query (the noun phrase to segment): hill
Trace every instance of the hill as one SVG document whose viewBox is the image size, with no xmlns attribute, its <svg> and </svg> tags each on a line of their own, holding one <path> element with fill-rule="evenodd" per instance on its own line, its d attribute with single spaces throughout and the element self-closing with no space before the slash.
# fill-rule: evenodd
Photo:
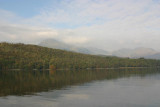
<svg viewBox="0 0 160 107">
<path fill-rule="evenodd" d="M 160 53 L 156 53 L 156 54 L 145 56 L 145 58 L 150 59 L 160 59 Z"/>
<path fill-rule="evenodd" d="M 96 48 L 91 47 L 87 47 L 87 48 L 75 46 L 68 44 L 65 43 L 54 39 L 47 39 L 39 43 L 39 46 L 48 47 L 49 48 L 58 49 L 70 51 L 75 52 L 87 54 L 98 55 L 108 55 L 108 52 L 104 50 Z"/>
<path fill-rule="evenodd" d="M 117 67 L 115 68 L 122 67 L 151 67 L 149 66 L 155 67 L 160 65 L 160 60 L 143 59 L 144 58 L 138 59 L 120 58 L 116 57 L 100 56 L 84 54 L 66 51 L 57 49 L 53 49 L 39 46 L 35 45 L 15 44 L 5 43 L 0 43 L 0 69 L 46 69 L 50 68 L 61 69 L 74 69 L 93 68 L 108 68 Z"/>
<path fill-rule="evenodd" d="M 148 56 L 153 55 L 157 53 L 158 53 L 158 52 L 150 48 L 146 48 L 140 47 L 139 48 L 131 49 L 124 49 L 126 48 L 122 49 L 118 50 L 119 51 L 114 51 L 112 54 L 112 55 L 120 57 L 124 57 L 137 58 Z"/>
<path fill-rule="evenodd" d="M 148 48 L 140 47 L 133 49 L 129 49 L 125 48 L 117 50 L 118 51 L 109 52 L 102 49 L 100 49 L 92 47 L 80 47 L 64 43 L 64 42 L 53 39 L 46 39 L 39 43 L 39 47 L 40 46 L 56 49 L 59 49 L 68 51 L 81 53 L 86 54 L 96 55 L 103 56 L 111 56 L 124 57 L 135 58 L 139 58 L 144 57 L 142 58 L 156 59 L 160 59 L 159 55 L 158 55 L 159 53 L 153 49 L 152 48 Z"/>
</svg>

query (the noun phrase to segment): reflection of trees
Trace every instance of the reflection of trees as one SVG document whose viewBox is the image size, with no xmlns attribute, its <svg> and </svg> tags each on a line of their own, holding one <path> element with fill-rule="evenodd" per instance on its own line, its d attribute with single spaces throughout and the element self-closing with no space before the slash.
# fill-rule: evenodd
<svg viewBox="0 0 160 107">
<path fill-rule="evenodd" d="M 95 80 L 100 80 L 107 79 L 107 80 L 120 78 L 122 77 L 139 76 L 143 76 L 159 73 L 157 69 L 112 69 L 108 70 L 95 70 L 75 71 L 57 71 L 53 70 L 47 71 L 1 71 L 0 74 L 0 96 L 13 95 L 18 95 L 33 94 L 36 92 L 46 91 L 50 90 L 57 89 L 64 87 L 68 85 L 72 85 L 81 84 L 87 82 L 89 82 Z"/>
<path fill-rule="evenodd" d="M 54 75 L 56 71 L 55 69 L 50 69 L 49 72 L 50 75 Z"/>
</svg>

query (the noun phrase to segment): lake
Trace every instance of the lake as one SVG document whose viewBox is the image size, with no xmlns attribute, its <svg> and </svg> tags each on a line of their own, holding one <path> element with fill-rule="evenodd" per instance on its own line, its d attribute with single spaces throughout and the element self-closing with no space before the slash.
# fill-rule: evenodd
<svg viewBox="0 0 160 107">
<path fill-rule="evenodd" d="M 89 69 L 91 70 L 76 70 L 42 71 L 0 71 L 0 107 L 160 107 L 160 69 L 156 68 L 139 68 L 135 69 L 103 69 L 95 70 Z"/>
</svg>

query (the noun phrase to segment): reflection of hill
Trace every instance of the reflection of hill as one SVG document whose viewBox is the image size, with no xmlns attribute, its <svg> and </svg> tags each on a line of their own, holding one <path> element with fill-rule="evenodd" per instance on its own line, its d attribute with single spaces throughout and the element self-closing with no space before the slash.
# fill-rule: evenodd
<svg viewBox="0 0 160 107">
<path fill-rule="evenodd" d="M 159 73 L 157 69 L 117 69 L 113 70 L 96 70 L 76 71 L 32 71 L 22 71 L 24 72 L 18 71 L 0 71 L 0 96 L 15 95 L 20 95 L 33 94 L 37 92 L 49 91 L 50 90 L 59 89 L 66 86 L 71 85 L 81 84 L 95 80 L 100 80 L 107 79 L 107 80 L 120 78 L 122 77 L 139 76 L 143 76 L 151 74 Z"/>
</svg>

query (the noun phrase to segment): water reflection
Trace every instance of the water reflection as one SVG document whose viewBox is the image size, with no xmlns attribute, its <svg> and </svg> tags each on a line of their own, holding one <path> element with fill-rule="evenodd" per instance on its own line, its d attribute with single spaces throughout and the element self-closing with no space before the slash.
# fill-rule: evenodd
<svg viewBox="0 0 160 107">
<path fill-rule="evenodd" d="M 82 84 L 88 82 L 90 82 L 94 80 L 115 80 L 119 78 L 126 77 L 137 76 L 143 78 L 143 77 L 152 75 L 159 74 L 160 69 L 151 69 L 145 68 L 147 69 L 120 69 L 100 70 L 89 70 L 69 71 L 0 71 L 0 96 L 17 95 L 19 96 L 24 95 L 31 95 L 40 92 L 45 92 L 57 89 L 60 89 L 67 86 Z M 75 95 L 73 96 L 67 95 L 68 98 L 72 98 L 76 97 L 83 98 L 87 98 L 87 96 L 83 95 Z"/>
</svg>

